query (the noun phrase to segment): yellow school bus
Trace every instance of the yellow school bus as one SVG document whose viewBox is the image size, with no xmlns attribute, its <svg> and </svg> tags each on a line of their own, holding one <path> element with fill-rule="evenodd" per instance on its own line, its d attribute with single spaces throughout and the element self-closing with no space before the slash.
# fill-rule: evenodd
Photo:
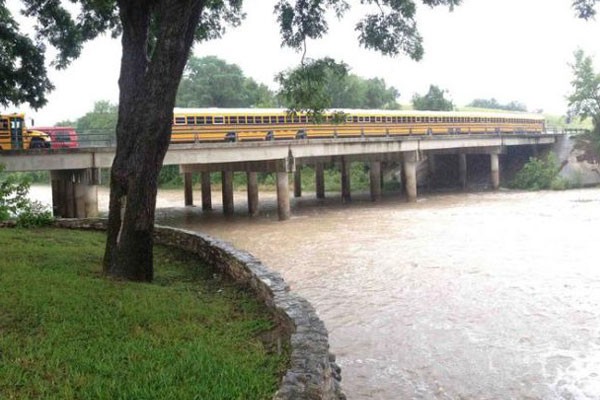
<svg viewBox="0 0 600 400">
<path fill-rule="evenodd" d="M 28 129 L 25 123 L 25 115 L 22 113 L 17 113 L 13 114 L 0 114 L 0 150 L 10 150 L 51 148 L 51 140 L 48 134 L 36 130 Z"/>
<path fill-rule="evenodd" d="M 371 137 L 413 135 L 512 134 L 542 134 L 545 130 L 544 116 L 534 114 L 506 112 L 481 112 L 390 110 L 356 110 L 346 109 L 326 111 L 320 123 L 311 122 L 311 117 L 304 113 L 290 114 L 286 109 L 265 109 L 175 108 L 173 117 L 171 143 L 194 142 L 278 140 Z"/>
</svg>

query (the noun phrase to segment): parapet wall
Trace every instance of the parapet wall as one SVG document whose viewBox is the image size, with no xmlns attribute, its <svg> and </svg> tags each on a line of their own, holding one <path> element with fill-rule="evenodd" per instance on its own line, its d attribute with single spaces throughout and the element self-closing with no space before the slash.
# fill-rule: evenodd
<svg viewBox="0 0 600 400">
<path fill-rule="evenodd" d="M 290 292 L 289 287 L 278 273 L 269 270 L 257 259 L 249 253 L 235 249 L 232 245 L 199 233 L 167 227 L 157 226 L 155 230 L 155 243 L 179 248 L 197 255 L 201 261 L 217 268 L 244 286 L 251 289 L 272 313 L 277 323 L 279 335 L 277 340 L 288 344 L 291 350 L 289 367 L 274 398 L 276 400 L 315 400 L 319 399 L 344 400 L 345 396 L 340 389 L 341 371 L 335 362 L 335 358 L 329 351 L 328 334 L 324 325 L 308 301 Z M 94 219 L 56 220 L 55 225 L 62 228 L 104 230 L 106 226 L 106 220 Z"/>
</svg>

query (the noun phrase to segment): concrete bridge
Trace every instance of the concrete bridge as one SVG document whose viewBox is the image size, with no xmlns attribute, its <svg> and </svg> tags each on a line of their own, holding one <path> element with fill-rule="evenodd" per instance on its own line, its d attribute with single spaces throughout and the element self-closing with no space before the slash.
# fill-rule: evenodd
<svg viewBox="0 0 600 400">
<path fill-rule="evenodd" d="M 372 201 L 376 201 L 381 197 L 382 163 L 393 162 L 401 165 L 403 172 L 403 182 L 408 202 L 417 200 L 417 166 L 426 165 L 430 174 L 436 171 L 436 155 L 457 154 L 459 180 L 465 187 L 467 182 L 467 155 L 477 154 L 489 157 L 490 183 L 496 190 L 500 184 L 500 156 L 510 148 L 528 146 L 534 155 L 538 147 L 553 145 L 561 135 L 548 134 L 464 135 L 384 137 L 376 138 L 334 139 L 224 143 L 203 143 L 171 145 L 164 160 L 164 165 L 179 165 L 185 184 L 185 205 L 193 205 L 192 177 L 194 173 L 201 173 L 202 209 L 207 210 L 212 209 L 210 172 L 221 172 L 223 208 L 225 214 L 233 214 L 233 173 L 240 171 L 247 173 L 248 189 L 248 210 L 251 215 L 258 213 L 258 189 L 257 172 L 270 172 L 276 174 L 278 211 L 280 220 L 288 219 L 291 213 L 290 206 L 289 173 L 294 173 L 294 196 L 300 196 L 302 189 L 300 185 L 300 165 L 315 165 L 316 194 L 319 199 L 325 197 L 324 176 L 324 164 L 336 163 L 340 165 L 341 173 L 342 200 L 349 201 L 351 196 L 349 171 L 350 163 L 357 161 L 370 163 L 370 188 Z M 50 171 L 52 186 L 53 207 L 55 215 L 65 217 L 86 217 L 97 215 L 97 186 L 99 182 L 99 168 L 110 168 L 115 152 L 113 147 L 15 151 L 0 152 L 0 164 L 5 165 L 7 171 Z"/>
</svg>

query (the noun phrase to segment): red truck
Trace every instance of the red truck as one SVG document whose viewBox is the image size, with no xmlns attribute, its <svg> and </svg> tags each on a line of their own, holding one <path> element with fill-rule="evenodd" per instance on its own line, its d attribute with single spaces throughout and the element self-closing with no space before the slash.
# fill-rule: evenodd
<svg viewBox="0 0 600 400">
<path fill-rule="evenodd" d="M 75 128 L 71 127 L 34 127 L 35 130 L 47 133 L 51 138 L 51 149 L 62 148 L 75 148 L 79 147 L 78 138 Z"/>
</svg>

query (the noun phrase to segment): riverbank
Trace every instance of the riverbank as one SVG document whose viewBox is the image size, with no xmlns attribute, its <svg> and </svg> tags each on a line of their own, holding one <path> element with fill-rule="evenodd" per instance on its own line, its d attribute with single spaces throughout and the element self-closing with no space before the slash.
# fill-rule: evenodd
<svg viewBox="0 0 600 400">
<path fill-rule="evenodd" d="M 198 260 L 183 251 L 156 246 L 155 255 L 156 278 L 153 284 L 138 284 L 100 278 L 104 235 L 100 233 L 47 228 L 34 230 L 0 229 L 0 247 L 4 250 L 0 267 L 0 352 L 0 398 L 152 398 L 171 399 L 194 398 L 227 399 L 231 398 L 260 399 L 272 398 L 288 363 L 287 355 L 269 351 L 267 343 L 261 341 L 275 325 L 271 316 L 259 301 L 213 269 L 198 265 Z"/>
</svg>

